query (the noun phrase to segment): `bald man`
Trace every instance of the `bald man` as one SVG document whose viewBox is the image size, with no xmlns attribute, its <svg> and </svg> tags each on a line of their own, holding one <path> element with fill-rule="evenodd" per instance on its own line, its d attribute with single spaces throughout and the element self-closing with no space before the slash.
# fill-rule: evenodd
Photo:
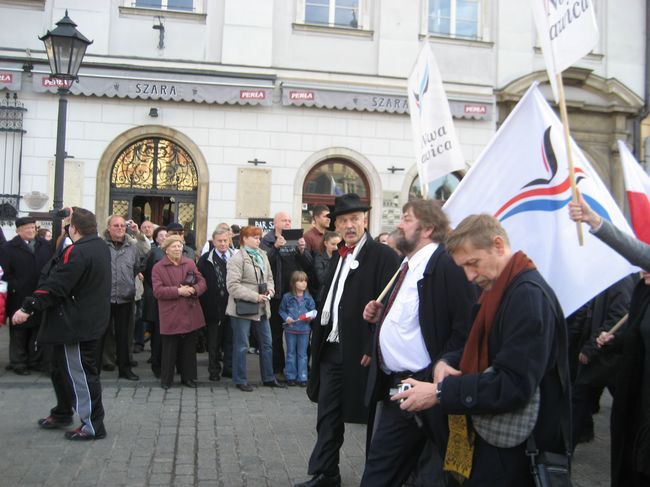
<svg viewBox="0 0 650 487">
<path fill-rule="evenodd" d="M 284 357 L 282 319 L 279 314 L 279 307 L 283 294 L 290 291 L 290 279 L 293 272 L 297 270 L 306 272 L 310 270 L 313 264 L 312 254 L 307 250 L 304 238 L 299 239 L 296 245 L 289 245 L 282 235 L 283 230 L 292 228 L 292 218 L 287 212 L 278 212 L 274 218 L 274 229 L 268 232 L 261 241 L 261 248 L 266 251 L 272 269 L 275 286 L 275 293 L 271 301 L 271 312 L 270 323 L 272 335 L 273 357 L 273 367 L 275 375 L 283 372 L 285 362 Z"/>
</svg>

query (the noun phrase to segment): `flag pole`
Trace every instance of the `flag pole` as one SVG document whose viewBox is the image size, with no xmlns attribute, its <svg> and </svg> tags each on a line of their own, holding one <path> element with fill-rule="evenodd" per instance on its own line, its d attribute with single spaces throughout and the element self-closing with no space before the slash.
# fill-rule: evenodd
<svg viewBox="0 0 650 487">
<path fill-rule="evenodd" d="M 571 147 L 570 140 L 570 136 L 569 123 L 566 105 L 562 76 L 561 72 L 556 74 L 556 80 L 558 89 L 560 113 L 563 127 L 567 156 L 569 172 L 569 177 L 572 193 L 572 200 L 577 203 L 578 200 L 577 186 L 575 179 L 575 172 Z M 581 223 L 576 221 L 579 245 L 584 246 L 584 238 Z"/>
</svg>

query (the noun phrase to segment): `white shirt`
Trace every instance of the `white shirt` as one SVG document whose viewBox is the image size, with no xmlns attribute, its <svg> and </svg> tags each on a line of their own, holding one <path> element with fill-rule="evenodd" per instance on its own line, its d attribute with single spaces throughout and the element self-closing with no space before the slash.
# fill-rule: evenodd
<svg viewBox="0 0 650 487">
<path fill-rule="evenodd" d="M 409 269 L 395 299 L 381 326 L 379 341 L 380 348 L 383 361 L 382 366 L 385 372 L 418 371 L 428 366 L 431 362 L 421 331 L 419 319 L 419 298 L 417 284 L 422 278 L 429 260 L 439 245 L 431 242 L 419 250 L 410 258 L 405 258 L 402 265 L 408 261 Z"/>
<path fill-rule="evenodd" d="M 345 285 L 345 281 L 351 268 L 358 268 L 359 262 L 355 259 L 366 242 L 367 238 L 367 233 L 365 233 L 355 247 L 351 254 L 346 255 L 346 259 L 339 259 L 335 273 L 323 308 L 323 312 L 321 318 L 321 325 L 326 326 L 329 322 L 330 315 L 329 310 L 332 309 L 332 329 L 327 338 L 327 342 L 339 342 L 338 319 L 338 309 Z M 336 291 L 336 295 L 332 296 L 337 279 L 339 283 Z M 333 307 L 331 301 L 334 300 Z"/>
</svg>

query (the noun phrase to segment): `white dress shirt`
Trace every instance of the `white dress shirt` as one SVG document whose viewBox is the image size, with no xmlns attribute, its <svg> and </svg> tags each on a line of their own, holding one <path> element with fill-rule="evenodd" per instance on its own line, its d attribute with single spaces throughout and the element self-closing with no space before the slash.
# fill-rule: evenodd
<svg viewBox="0 0 650 487">
<path fill-rule="evenodd" d="M 393 303 L 381 326 L 379 341 L 382 360 L 382 368 L 385 372 L 418 371 L 428 366 L 431 362 L 421 331 L 419 317 L 419 298 L 417 284 L 422 278 L 429 260 L 439 245 L 431 242 L 419 250 L 410 258 L 405 258 L 402 264 L 408 262 L 409 267 L 403 282 Z"/>
</svg>

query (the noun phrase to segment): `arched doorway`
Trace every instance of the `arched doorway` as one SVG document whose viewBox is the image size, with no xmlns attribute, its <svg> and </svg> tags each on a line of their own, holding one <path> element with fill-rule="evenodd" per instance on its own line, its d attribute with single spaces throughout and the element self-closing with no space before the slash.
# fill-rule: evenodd
<svg viewBox="0 0 650 487">
<path fill-rule="evenodd" d="M 338 158 L 330 158 L 319 163 L 312 168 L 304 179 L 302 197 L 302 205 L 301 224 L 304 229 L 310 228 L 312 208 L 317 205 L 326 205 L 333 209 L 336 196 L 348 193 L 357 193 L 364 204 L 371 205 L 370 192 L 370 186 L 366 177 L 360 169 L 346 159 Z"/>
<path fill-rule="evenodd" d="M 202 246 L 205 241 L 207 233 L 207 221 L 208 201 L 210 174 L 206 160 L 200 148 L 195 144 L 193 140 L 181 132 L 172 128 L 158 125 L 145 125 L 129 129 L 117 136 L 107 147 L 101 157 L 97 168 L 96 191 L 96 212 L 99 222 L 104 222 L 114 209 L 111 200 L 113 192 L 111 181 L 115 164 L 119 157 L 129 147 L 144 139 L 153 139 L 157 138 L 172 142 L 175 146 L 180 148 L 188 154 L 194 165 L 198 180 L 194 201 L 195 205 L 195 223 L 197 242 L 197 246 Z M 140 196 L 164 196 L 164 194 L 151 194 L 148 189 L 136 189 Z M 176 197 L 171 195 L 174 199 L 172 206 L 176 203 Z M 178 211 L 171 209 L 177 215 Z M 134 203 L 139 206 L 140 201 Z"/>
<path fill-rule="evenodd" d="M 166 225 L 173 222 L 178 222 L 184 225 L 187 232 L 196 233 L 196 210 L 198 182 L 197 170 L 191 156 L 177 143 L 162 137 L 146 137 L 138 140 L 129 145 L 118 154 L 111 171 L 110 180 L 109 213 L 122 215 L 131 219 L 140 224 L 143 220 L 148 219 L 159 225 Z"/>
</svg>

